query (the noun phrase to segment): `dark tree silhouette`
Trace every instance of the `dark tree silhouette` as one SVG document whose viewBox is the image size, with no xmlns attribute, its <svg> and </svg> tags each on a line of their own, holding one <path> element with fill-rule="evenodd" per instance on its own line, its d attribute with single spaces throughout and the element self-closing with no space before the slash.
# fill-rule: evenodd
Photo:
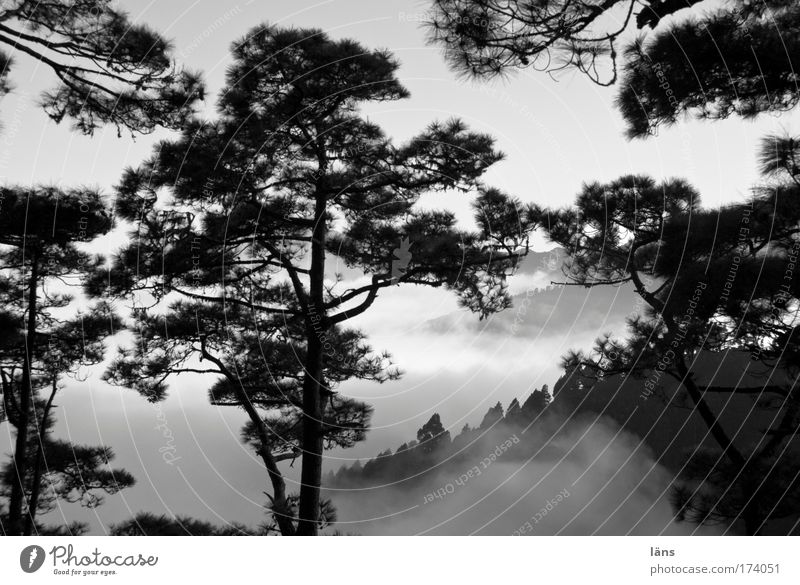
<svg viewBox="0 0 800 585">
<path fill-rule="evenodd" d="M 504 411 L 502 406 L 499 401 L 496 405 L 488 410 L 481 423 L 479 429 L 486 429 L 490 428 L 499 421 L 503 419 L 504 415 Z"/>
<path fill-rule="evenodd" d="M 800 224 L 797 220 L 800 190 L 800 137 L 771 135 L 763 138 L 759 154 L 760 172 L 767 182 L 756 189 L 757 198 L 767 204 L 758 217 L 763 231 L 767 231 L 766 222 L 775 222 L 772 236 L 767 245 L 769 254 L 761 265 L 752 302 L 745 302 L 744 295 L 753 286 L 753 282 L 740 281 L 739 302 L 726 305 L 727 315 L 737 323 L 736 336 L 738 342 L 752 349 L 751 356 L 771 366 L 777 363 L 788 368 L 794 373 L 800 372 L 800 339 L 795 322 L 784 318 L 797 308 L 795 304 L 800 296 L 796 262 L 800 246 L 796 234 L 800 232 Z"/>
<path fill-rule="evenodd" d="M 571 254 L 565 271 L 571 283 L 581 286 L 631 285 L 642 300 L 646 311 L 629 321 L 628 339 L 601 338 L 591 354 L 576 352 L 565 357 L 565 368 L 579 379 L 599 381 L 613 375 L 641 377 L 646 392 L 655 392 L 664 374 L 678 382 L 718 446 L 716 450 L 697 451 L 684 469 L 685 488 L 678 488 L 675 499 L 679 518 L 733 522 L 742 518 L 747 534 L 757 534 L 767 521 L 799 512 L 788 496 L 796 487 L 798 468 L 789 440 L 798 430 L 798 394 L 789 380 L 795 369 L 784 354 L 791 331 L 791 316 L 796 307 L 797 280 L 792 267 L 791 288 L 780 298 L 785 270 L 794 266 L 800 232 L 800 191 L 793 181 L 768 189 L 757 189 L 752 200 L 715 210 L 702 210 L 698 193 L 682 180 L 671 180 L 658 184 L 648 177 L 627 176 L 609 184 L 586 184 L 574 207 L 550 214 L 550 236 Z M 781 372 L 757 387 L 705 385 L 698 381 L 702 352 L 749 352 Z M 758 399 L 753 408 L 776 412 L 756 445 L 745 445 L 737 437 L 741 430 L 726 428 L 708 402 L 709 393 L 752 395 Z"/>
<path fill-rule="evenodd" d="M 252 528 L 238 523 L 230 523 L 220 526 L 205 521 L 183 516 L 170 517 L 163 514 L 159 516 L 151 513 L 141 512 L 131 518 L 111 527 L 110 534 L 114 536 L 241 536 L 272 535 L 275 528 L 269 523 Z"/>
<path fill-rule="evenodd" d="M 271 510 L 279 530 L 286 535 L 294 532 L 297 512 L 297 496 L 287 493 L 285 483 L 277 465 L 280 461 L 295 460 L 302 452 L 302 363 L 298 358 L 302 348 L 291 340 L 302 335 L 287 324 L 283 327 L 253 315 L 253 311 L 235 303 L 231 306 L 189 298 L 171 303 L 165 313 L 137 310 L 132 328 L 136 334 L 132 349 L 121 348 L 105 377 L 111 383 L 130 386 L 151 401 L 164 400 L 170 377 L 188 372 L 218 374 L 219 378 L 208 391 L 212 405 L 244 408 L 250 418 L 243 431 L 243 439 L 253 446 L 262 459 L 272 482 Z M 330 386 L 354 376 L 379 381 L 391 378 L 394 373 L 384 371 L 385 358 L 373 355 L 358 331 L 336 331 L 329 332 L 330 343 L 335 344 L 342 360 L 333 362 L 327 372 Z M 325 448 L 347 448 L 364 439 L 372 411 L 368 405 L 334 393 L 325 401 L 322 430 Z M 212 262 L 205 265 L 205 270 L 214 271 L 217 265 Z M 246 298 L 240 288 L 238 294 Z"/>
<path fill-rule="evenodd" d="M 429 454 L 439 450 L 442 446 L 446 446 L 450 444 L 450 433 L 444 427 L 441 422 L 439 414 L 435 413 L 417 432 L 418 449 L 423 453 Z"/>
<path fill-rule="evenodd" d="M 790 0 L 734 0 L 705 13 L 686 12 L 664 23 L 661 19 L 696 4 L 704 5 L 701 0 L 613 0 L 586 2 L 579 0 L 544 0 L 532 2 L 485 0 L 434 0 L 430 25 L 431 41 L 444 46 L 447 58 L 456 70 L 478 77 L 491 77 L 516 68 L 532 67 L 552 73 L 575 68 L 600 85 L 620 84 L 617 104 L 627 123 L 627 135 L 632 138 L 653 134 L 659 126 L 673 124 L 684 114 L 707 119 L 723 118 L 735 114 L 748 118 L 766 111 L 790 110 L 799 99 L 800 5 Z M 624 32 L 632 28 L 632 15 L 641 34 L 633 40 Z"/>
<path fill-rule="evenodd" d="M 101 125 L 110 124 L 136 132 L 147 133 L 159 126 L 178 128 L 191 112 L 193 104 L 204 95 L 199 76 L 178 69 L 171 59 L 169 42 L 146 26 L 133 24 L 125 13 L 113 7 L 111 0 L 9 0 L 0 10 L 0 41 L 13 55 L 0 51 L 0 94 L 10 91 L 8 75 L 17 55 L 36 60 L 50 68 L 58 80 L 58 86 L 42 95 L 41 104 L 48 115 L 57 122 L 68 116 L 82 133 L 91 134 Z"/>
<path fill-rule="evenodd" d="M 51 437 L 54 404 L 61 377 L 79 375 L 81 366 L 99 363 L 104 355 L 103 339 L 111 333 L 118 321 L 109 307 L 101 303 L 80 311 L 69 289 L 80 286 L 82 275 L 96 269 L 103 261 L 79 249 L 81 244 L 109 231 L 111 224 L 110 215 L 97 192 L 81 189 L 65 191 L 49 187 L 0 189 L 3 213 L 0 217 L 0 260 L 4 269 L 0 281 L 0 323 L 3 333 L 0 343 L 0 374 L 3 400 L 0 423 L 7 422 L 17 430 L 13 459 L 2 470 L 2 494 L 8 497 L 8 510 L 3 529 L 6 534 L 30 534 L 41 529 L 36 523 L 36 513 L 49 511 L 58 499 L 81 502 L 90 507 L 103 502 L 99 492 L 113 493 L 132 484 L 134 479 L 125 471 L 107 469 L 113 454 L 107 447 L 78 446 Z"/>
<path fill-rule="evenodd" d="M 546 383 L 542 388 L 531 393 L 531 394 L 522 404 L 521 409 L 524 414 L 529 418 L 537 416 L 542 413 L 552 400 L 548 385 Z"/>
<path fill-rule="evenodd" d="M 783 0 L 768 2 L 746 2 L 742 1 L 702 17 L 671 24 L 631 44 L 625 51 L 626 63 L 617 104 L 627 123 L 627 136 L 634 138 L 654 133 L 658 127 L 675 123 L 684 114 L 706 119 L 719 119 L 734 115 L 751 118 L 763 112 L 788 110 L 795 106 L 800 98 L 800 4 Z"/>
<path fill-rule="evenodd" d="M 431 16 L 428 23 L 431 41 L 444 47 L 449 63 L 458 71 L 472 76 L 493 77 L 515 68 L 531 67 L 553 73 L 573 68 L 587 75 L 596 83 L 610 85 L 616 82 L 620 38 L 634 21 L 639 29 L 657 26 L 661 18 L 695 4 L 702 0 L 655 0 L 648 2 L 633 0 L 603 0 L 595 2 L 580 0 L 537 0 L 532 2 L 488 0 L 433 0 Z"/>
<path fill-rule="evenodd" d="M 245 526 L 235 523 L 224 526 L 217 526 L 208 522 L 182 516 L 170 517 L 163 515 L 158 516 L 151 513 L 142 512 L 129 519 L 111 527 L 110 534 L 116 536 L 230 536 L 267 535 L 267 531 L 260 529 L 251 529 Z"/>
<path fill-rule="evenodd" d="M 136 225 L 132 241 L 116 259 L 111 278 L 111 291 L 148 290 L 154 302 L 181 299 L 167 311 L 167 325 L 186 319 L 181 343 L 223 378 L 211 391 L 214 402 L 240 405 L 248 414 L 247 438 L 256 443 L 273 485 L 273 506 L 282 534 L 316 534 L 319 529 L 322 454 L 326 441 L 346 446 L 362 439 L 369 420 L 367 407 L 340 395 L 335 388 L 351 377 L 381 381 L 397 377 L 386 356 L 373 354 L 360 332 L 344 324 L 369 309 L 385 287 L 410 284 L 450 288 L 464 305 L 484 317 L 511 304 L 504 281 L 527 251 L 532 224 L 527 206 L 479 182 L 485 170 L 501 158 L 488 135 L 471 132 L 458 119 L 432 125 L 404 145 L 395 145 L 379 127 L 358 113 L 361 103 L 401 100 L 409 94 L 394 75 L 399 64 L 385 51 L 371 51 L 350 40 L 334 41 L 319 30 L 299 30 L 260 26 L 233 47 L 234 59 L 218 103 L 218 120 L 193 123 L 177 141 L 161 143 L 151 161 L 125 175 L 118 190 L 117 211 Z M 416 204 L 425 192 L 453 189 L 473 195 L 477 230 L 460 230 L 452 212 L 420 210 Z M 136 355 L 123 356 L 109 375 L 121 382 L 171 370 L 174 360 L 134 349 Z M 277 458 L 302 457 L 297 521 L 291 516 Z M 368 282 L 345 291 L 334 271 L 338 261 L 363 272 Z M 159 399 L 159 389 L 144 387 L 149 398 Z M 271 410 L 266 419 L 257 409 Z M 98 279 L 96 293 L 106 286 Z M 167 187 L 170 197 L 158 196 Z"/>
</svg>

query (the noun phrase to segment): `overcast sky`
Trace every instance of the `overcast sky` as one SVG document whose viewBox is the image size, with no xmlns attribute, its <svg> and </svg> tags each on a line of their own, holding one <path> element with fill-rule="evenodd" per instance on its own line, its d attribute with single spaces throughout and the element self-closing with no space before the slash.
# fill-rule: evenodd
<svg viewBox="0 0 800 585">
<path fill-rule="evenodd" d="M 390 49 L 402 64 L 399 76 L 411 93 L 410 99 L 371 106 L 367 114 L 400 141 L 408 138 L 435 119 L 462 117 L 473 128 L 492 133 L 508 157 L 489 172 L 487 181 L 526 201 L 555 206 L 570 204 L 583 181 L 610 180 L 627 173 L 686 177 L 700 190 L 706 207 L 741 200 L 756 179 L 754 151 L 764 133 L 797 130 L 797 116 L 763 116 L 755 123 L 736 119 L 711 123 L 685 122 L 648 140 L 629 142 L 624 137 L 621 117 L 613 106 L 616 89 L 596 86 L 580 75 L 563 75 L 556 81 L 542 73 L 524 70 L 506 79 L 487 84 L 462 81 L 445 67 L 439 48 L 426 46 L 420 24 L 428 2 L 347 0 L 285 0 L 226 2 L 210 0 L 120 1 L 136 21 L 146 22 L 174 40 L 177 58 L 188 68 L 202 71 L 209 91 L 205 112 L 210 117 L 230 59 L 229 45 L 257 23 L 322 28 L 335 38 L 354 38 L 368 47 Z M 457 312 L 456 301 L 443 291 L 393 289 L 382 294 L 374 309 L 357 324 L 370 333 L 374 347 L 391 351 L 407 374 L 402 381 L 379 386 L 361 383 L 346 385 L 341 390 L 371 402 L 376 406 L 375 429 L 366 443 L 348 452 L 332 454 L 345 460 L 373 455 L 408 440 L 433 412 L 441 412 L 445 424 L 460 429 L 464 422 L 478 423 L 489 405 L 525 396 L 535 387 L 556 382 L 559 357 L 569 348 L 587 344 L 631 309 L 610 304 L 616 293 L 586 297 L 584 307 L 555 303 L 549 310 L 560 315 L 549 329 L 516 337 L 475 323 L 473 317 Z M 210 381 L 199 376 L 179 380 L 166 403 L 154 408 L 129 390 L 110 388 L 98 380 L 96 373 L 84 383 L 70 385 L 61 398 L 59 431 L 78 441 L 103 442 L 115 448 L 119 464 L 129 468 L 140 484 L 98 510 L 93 529 L 141 510 L 165 511 L 245 521 L 256 519 L 263 501 L 263 470 L 250 449 L 238 442 L 243 413 L 207 406 L 205 389 Z M 0 173 L 5 183 L 85 184 L 98 186 L 110 194 L 123 169 L 141 162 L 164 132 L 134 139 L 109 127 L 90 138 L 70 130 L 69 124 L 54 125 L 34 103 L 39 92 L 54 82 L 48 70 L 20 56 L 11 76 L 16 90 L 0 102 Z M 168 467 L 158 452 L 166 443 L 163 423 L 174 438 L 179 463 Z M 517 292 L 549 282 L 548 274 L 530 274 L 514 283 Z M 447 195 L 428 202 L 466 211 L 463 197 Z M 592 311 L 596 318 L 589 326 L 580 326 L 582 311 Z"/>
</svg>

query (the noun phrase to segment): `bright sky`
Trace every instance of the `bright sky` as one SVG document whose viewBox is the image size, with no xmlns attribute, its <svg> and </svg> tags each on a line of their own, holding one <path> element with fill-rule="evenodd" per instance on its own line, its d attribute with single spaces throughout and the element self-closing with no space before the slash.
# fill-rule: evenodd
<svg viewBox="0 0 800 585">
<path fill-rule="evenodd" d="M 760 137 L 767 132 L 797 129 L 796 115 L 764 116 L 754 123 L 736 119 L 713 123 L 689 122 L 660 132 L 659 137 L 629 143 L 622 135 L 622 119 L 613 107 L 615 89 L 595 86 L 581 76 L 569 74 L 554 82 L 548 75 L 530 70 L 521 72 L 504 81 L 482 84 L 460 80 L 446 68 L 438 48 L 426 46 L 419 22 L 428 6 L 424 0 L 372 2 L 361 0 L 286 0 L 227 2 L 176 0 L 165 2 L 121 1 L 135 19 L 147 22 L 174 39 L 177 57 L 189 68 L 203 71 L 209 88 L 208 113 L 212 115 L 214 101 L 223 83 L 225 68 L 230 62 L 228 46 L 256 23 L 267 21 L 283 25 L 322 28 L 335 38 L 352 37 L 369 47 L 390 49 L 403 64 L 399 76 L 412 93 L 411 99 L 369 107 L 369 115 L 399 139 L 406 139 L 434 119 L 460 116 L 475 128 L 493 133 L 508 157 L 492 171 L 489 180 L 521 198 L 554 205 L 569 203 L 583 181 L 612 179 L 629 172 L 687 177 L 699 188 L 708 206 L 740 198 L 755 179 L 754 150 Z M 109 128 L 90 139 L 71 131 L 67 123 L 56 127 L 33 103 L 39 91 L 53 82 L 50 72 L 21 56 L 12 77 L 17 90 L 0 102 L 4 128 L 0 141 L 0 172 L 5 181 L 22 182 L 90 183 L 110 189 L 125 166 L 139 164 L 162 133 L 134 140 Z"/>
</svg>

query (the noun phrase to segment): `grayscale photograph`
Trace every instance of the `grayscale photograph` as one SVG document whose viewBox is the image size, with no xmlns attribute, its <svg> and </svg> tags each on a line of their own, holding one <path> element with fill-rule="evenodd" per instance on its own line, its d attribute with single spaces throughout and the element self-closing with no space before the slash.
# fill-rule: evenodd
<svg viewBox="0 0 800 585">
<path fill-rule="evenodd" d="M 1 0 L 0 13 L 0 535 L 33 538 L 9 546 L 11 583 L 35 571 L 90 576 L 128 569 L 142 580 L 158 559 L 146 539 L 104 542 L 100 550 L 80 544 L 88 538 L 138 536 L 456 536 L 635 537 L 641 559 L 679 554 L 659 537 L 800 536 L 800 3 L 792 0 L 46 0 Z"/>
</svg>

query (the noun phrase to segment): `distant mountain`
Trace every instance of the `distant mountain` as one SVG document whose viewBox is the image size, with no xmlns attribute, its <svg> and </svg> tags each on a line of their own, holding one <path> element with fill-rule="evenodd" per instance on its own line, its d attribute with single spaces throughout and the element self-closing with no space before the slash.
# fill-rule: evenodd
<svg viewBox="0 0 800 585">
<path fill-rule="evenodd" d="M 536 251 L 530 251 L 525 258 L 521 261 L 517 270 L 517 274 L 533 274 L 537 272 L 544 272 L 551 275 L 556 279 L 563 279 L 562 267 L 568 256 L 565 250 L 560 247 L 555 247 L 547 251 L 538 252 Z"/>
<path fill-rule="evenodd" d="M 389 449 L 362 465 L 359 461 L 349 467 L 343 466 L 336 472 L 330 471 L 323 483 L 326 488 L 344 489 L 386 485 L 411 489 L 426 482 L 429 475 L 439 474 L 452 470 L 462 470 L 479 464 L 487 452 L 492 452 L 497 446 L 498 437 L 502 437 L 504 459 L 510 461 L 524 456 L 538 446 L 519 439 L 527 437 L 521 432 L 534 424 L 542 424 L 552 398 L 546 384 L 541 390 L 534 390 L 522 404 L 515 398 L 505 411 L 499 402 L 488 410 L 479 426 L 472 428 L 467 424 L 458 435 L 452 438 L 442 423 L 438 414 L 433 414 L 429 421 L 417 431 L 417 437 L 399 446 L 394 453 Z"/>
<path fill-rule="evenodd" d="M 702 534 L 716 533 L 717 529 L 676 522 L 670 503 L 670 475 L 650 459 L 650 453 L 609 419 L 593 420 L 588 416 L 567 420 L 557 411 L 546 387 L 529 395 L 524 401 L 512 400 L 505 409 L 499 403 L 489 409 L 476 428 L 467 425 L 453 438 L 436 413 L 417 431 L 417 438 L 368 460 L 328 473 L 323 479 L 324 497 L 331 500 L 339 516 L 335 528 L 339 533 L 360 534 L 510 535 L 535 534 L 678 535 L 698 531 Z"/>
<path fill-rule="evenodd" d="M 527 338 L 570 332 L 595 331 L 601 333 L 609 330 L 621 332 L 625 326 L 625 319 L 637 308 L 636 295 L 630 286 L 618 287 L 609 286 L 589 288 L 581 286 L 556 284 L 568 281 L 562 270 L 567 254 L 561 247 L 544 252 L 531 252 L 523 261 L 511 283 L 521 283 L 525 290 L 512 296 L 512 307 L 492 316 L 487 321 L 479 321 L 465 311 L 456 311 L 428 321 L 424 326 L 432 333 L 448 333 L 455 330 L 510 335 Z"/>
</svg>

